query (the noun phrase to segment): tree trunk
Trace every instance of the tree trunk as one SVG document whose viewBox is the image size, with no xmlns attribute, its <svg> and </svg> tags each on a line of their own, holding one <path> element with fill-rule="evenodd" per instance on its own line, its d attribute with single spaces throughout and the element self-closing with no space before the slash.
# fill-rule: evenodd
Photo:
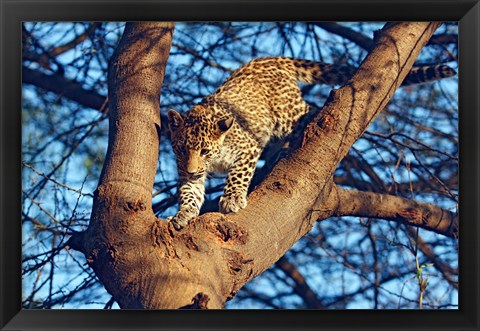
<svg viewBox="0 0 480 331">
<path fill-rule="evenodd" d="M 272 265 L 297 241 L 310 230 L 316 221 L 344 213 L 366 212 L 375 209 L 372 204 L 356 208 L 346 208 L 347 201 L 353 196 L 361 202 L 361 193 L 349 194 L 335 187 L 332 180 L 333 173 L 352 145 L 385 106 L 410 69 L 420 51 L 440 23 L 389 23 L 376 36 L 372 50 L 350 82 L 344 87 L 332 92 L 323 110 L 306 129 L 302 147 L 278 164 L 267 178 L 249 195 L 247 208 L 236 214 L 207 213 L 195 219 L 183 230 L 176 232 L 170 224 L 155 217 L 151 208 L 152 190 L 158 155 L 159 97 L 173 30 L 173 23 L 140 23 L 128 24 L 109 68 L 110 135 L 107 156 L 96 194 L 89 227 L 86 232 L 74 236 L 70 241 L 71 247 L 81 250 L 99 278 L 122 308 L 222 308 L 227 300 L 233 297 L 240 287 Z M 433 219 L 426 213 L 417 223 L 418 215 L 408 214 L 409 204 L 402 205 L 398 212 L 381 210 L 388 219 L 419 225 L 434 230 Z M 450 213 L 437 231 L 453 237 L 458 225 L 458 219 Z"/>
</svg>

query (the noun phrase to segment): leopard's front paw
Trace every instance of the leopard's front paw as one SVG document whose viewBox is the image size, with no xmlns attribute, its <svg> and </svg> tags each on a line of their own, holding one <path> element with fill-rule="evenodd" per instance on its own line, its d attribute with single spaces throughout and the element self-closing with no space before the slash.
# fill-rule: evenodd
<svg viewBox="0 0 480 331">
<path fill-rule="evenodd" d="M 220 198 L 219 205 L 219 211 L 224 214 L 229 213 L 235 213 L 244 208 L 247 206 L 247 199 L 245 195 L 237 195 L 225 196 L 225 195 Z"/>
<path fill-rule="evenodd" d="M 191 213 L 190 213 L 183 211 L 179 211 L 175 216 L 171 216 L 167 218 L 167 221 L 171 222 L 174 227 L 176 230 L 180 230 L 186 226 L 190 220 L 191 219 L 195 217 L 195 215 L 192 216 Z"/>
</svg>

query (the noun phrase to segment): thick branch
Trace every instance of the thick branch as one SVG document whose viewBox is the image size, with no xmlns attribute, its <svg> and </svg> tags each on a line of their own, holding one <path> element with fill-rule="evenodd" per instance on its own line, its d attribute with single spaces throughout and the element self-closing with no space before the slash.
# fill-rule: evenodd
<svg viewBox="0 0 480 331">
<path fill-rule="evenodd" d="M 303 147 L 286 159 L 281 160 L 262 184 L 250 194 L 248 207 L 236 214 L 228 215 L 230 220 L 248 229 L 249 239 L 243 250 L 247 258 L 254 258 L 252 277 L 260 273 L 277 260 L 301 237 L 310 230 L 316 220 L 330 217 L 332 213 L 322 207 L 330 193 L 332 176 L 339 163 L 348 152 L 352 145 L 386 105 L 409 71 L 420 51 L 440 23 L 398 23 L 388 25 L 377 35 L 376 45 L 349 83 L 341 89 L 333 91 L 322 111 L 306 129 L 303 142 Z M 268 247 L 270 254 L 264 254 Z"/>
<path fill-rule="evenodd" d="M 158 277 L 162 266 L 159 257 L 151 254 L 154 243 L 151 232 L 156 219 L 151 208 L 153 182 L 157 167 L 159 139 L 157 129 L 160 125 L 159 98 L 173 32 L 173 23 L 145 23 L 127 23 L 124 33 L 117 49 L 109 62 L 109 140 L 107 154 L 98 188 L 95 193 L 90 224 L 85 235 L 84 252 L 90 265 L 105 286 L 122 308 L 146 308 L 161 307 L 158 301 L 163 299 L 160 285 L 168 288 L 168 282 Z"/>
<path fill-rule="evenodd" d="M 450 237 L 458 237 L 458 215 L 452 212 L 430 204 L 417 202 L 415 201 L 387 194 L 383 194 L 353 190 L 348 190 L 335 186 L 331 193 L 331 203 L 330 207 L 334 208 L 334 216 L 353 216 L 385 219 L 423 228 Z"/>
<path fill-rule="evenodd" d="M 169 26 L 159 33 L 159 23 L 143 24 L 127 24 L 124 33 L 116 50 L 109 63 L 108 81 L 109 85 L 109 101 L 111 109 L 109 120 L 110 127 L 109 142 L 105 164 L 100 181 L 100 185 L 110 181 L 120 181 L 133 182 L 145 188 L 151 197 L 151 192 L 157 164 L 159 140 L 156 129 L 160 127 L 160 95 L 165 67 L 167 61 L 173 33 L 173 26 Z"/>
<path fill-rule="evenodd" d="M 48 75 L 35 70 L 30 69 L 24 66 L 22 69 L 22 83 L 31 84 L 48 91 L 54 92 L 60 96 L 66 97 L 86 107 L 98 110 L 106 111 L 106 97 L 99 94 L 96 91 L 84 89 L 81 84 L 72 80 L 70 80 L 61 75 L 56 73 L 51 75 Z"/>
</svg>

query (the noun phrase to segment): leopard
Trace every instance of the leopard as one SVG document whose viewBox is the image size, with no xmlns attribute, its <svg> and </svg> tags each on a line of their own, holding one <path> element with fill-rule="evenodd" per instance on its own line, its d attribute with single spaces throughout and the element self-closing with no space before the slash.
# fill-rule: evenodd
<svg viewBox="0 0 480 331">
<path fill-rule="evenodd" d="M 225 214 L 238 212 L 247 206 L 247 192 L 259 158 L 264 148 L 274 137 L 281 138 L 291 133 L 295 125 L 309 110 L 309 106 L 302 96 L 300 83 L 311 84 L 343 85 L 350 79 L 356 70 L 354 66 L 329 64 L 310 60 L 286 57 L 264 57 L 255 59 L 234 70 L 215 92 L 205 97 L 183 115 L 171 108 L 168 112 L 168 124 L 173 150 L 176 157 L 179 178 L 178 185 L 178 195 L 179 209 L 175 216 L 167 218 L 178 231 L 188 224 L 190 220 L 198 216 L 205 198 L 205 182 L 209 173 L 227 173 L 223 193 L 219 201 L 219 211 Z M 440 65 L 414 67 L 403 81 L 403 85 L 418 84 L 452 76 L 456 73 L 450 66 Z"/>
</svg>

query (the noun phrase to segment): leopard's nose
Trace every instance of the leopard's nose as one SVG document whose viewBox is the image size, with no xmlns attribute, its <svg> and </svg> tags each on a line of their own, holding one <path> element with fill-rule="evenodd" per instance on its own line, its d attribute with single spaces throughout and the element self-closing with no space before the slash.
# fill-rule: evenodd
<svg viewBox="0 0 480 331">
<path fill-rule="evenodd" d="M 194 160 L 190 160 L 188 161 L 186 169 L 187 173 L 191 174 L 195 174 L 196 173 L 198 169 L 198 165 L 197 162 L 193 161 Z"/>
</svg>

